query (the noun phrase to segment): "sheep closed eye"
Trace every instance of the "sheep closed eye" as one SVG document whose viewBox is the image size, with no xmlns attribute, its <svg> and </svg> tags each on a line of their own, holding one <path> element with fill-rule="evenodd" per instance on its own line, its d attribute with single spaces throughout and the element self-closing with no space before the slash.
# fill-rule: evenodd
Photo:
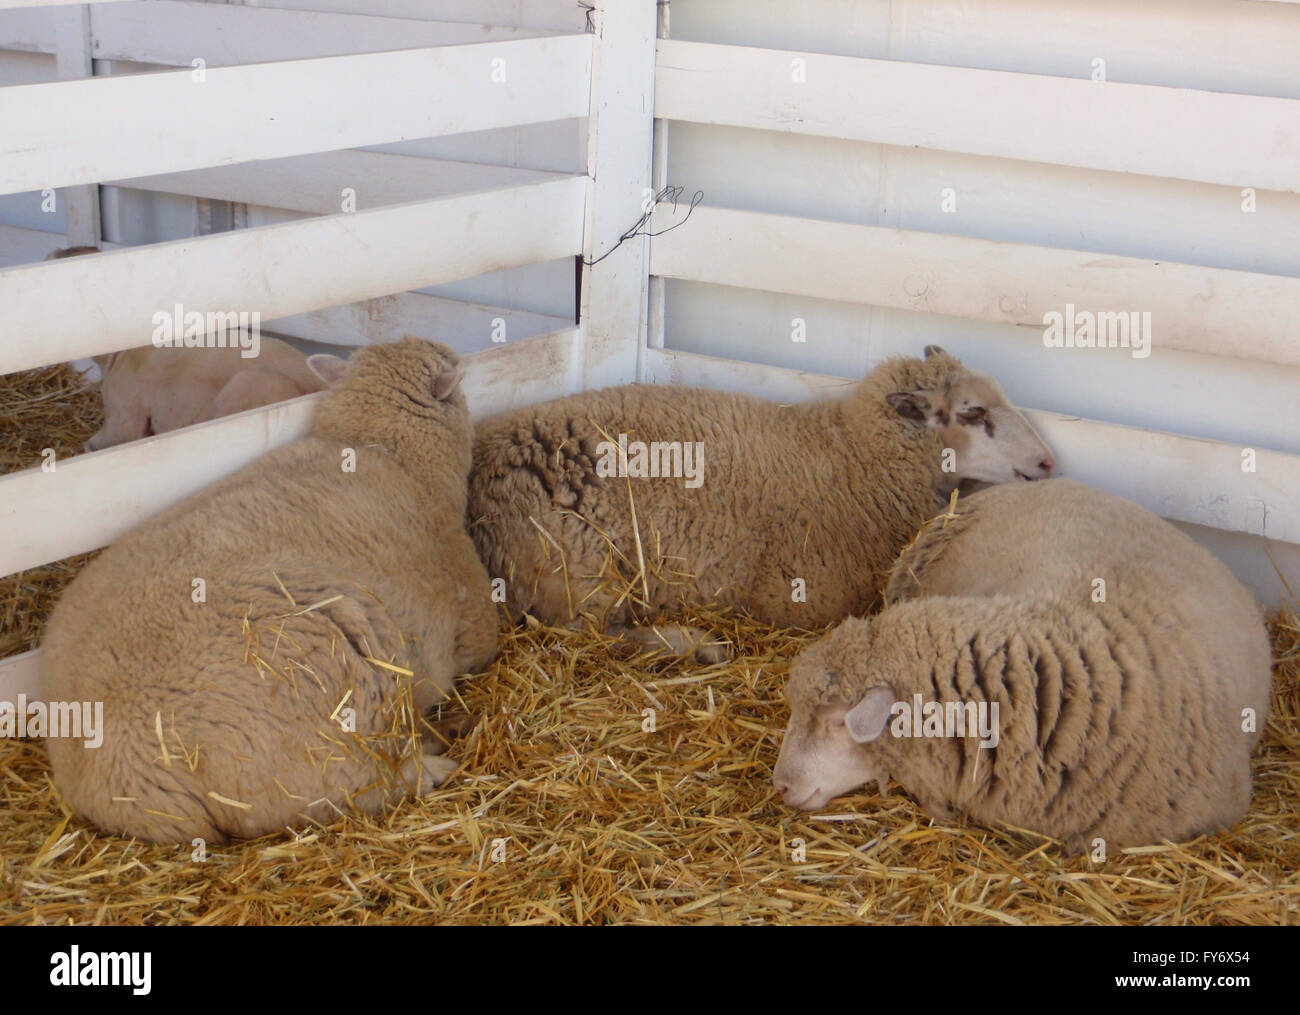
<svg viewBox="0 0 1300 1015">
<path fill-rule="evenodd" d="M 971 425 L 979 423 L 983 421 L 987 415 L 985 407 L 975 407 L 963 411 L 957 414 L 957 418 L 962 424 Z"/>
</svg>

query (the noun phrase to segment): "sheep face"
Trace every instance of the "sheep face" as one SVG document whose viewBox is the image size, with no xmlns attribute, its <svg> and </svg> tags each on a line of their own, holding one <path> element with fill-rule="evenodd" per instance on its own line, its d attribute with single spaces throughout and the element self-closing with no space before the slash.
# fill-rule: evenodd
<svg viewBox="0 0 1300 1015">
<path fill-rule="evenodd" d="M 1055 465 L 1050 451 L 1022 414 L 1009 401 L 997 382 L 989 375 L 971 371 L 934 345 L 925 349 L 925 358 L 942 357 L 952 364 L 942 383 L 934 388 L 895 392 L 887 396 L 887 401 L 903 418 L 939 432 L 944 448 L 954 453 L 955 479 L 995 483 L 1041 479 L 1050 477 Z"/>
<path fill-rule="evenodd" d="M 805 649 L 793 662 L 787 686 L 791 715 L 773 775 L 774 786 L 786 804 L 801 810 L 819 809 L 832 799 L 876 780 L 884 793 L 889 777 L 888 761 L 874 744 L 884 729 L 896 695 L 887 684 L 879 683 L 862 692 L 854 692 L 844 679 L 849 661 L 842 651 L 866 640 L 848 632 L 865 630 L 871 621 L 850 619 L 834 634 Z"/>
</svg>

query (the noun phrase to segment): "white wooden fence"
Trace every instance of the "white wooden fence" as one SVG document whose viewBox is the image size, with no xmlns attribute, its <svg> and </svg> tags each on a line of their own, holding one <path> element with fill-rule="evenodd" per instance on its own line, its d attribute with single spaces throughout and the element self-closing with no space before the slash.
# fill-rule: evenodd
<svg viewBox="0 0 1300 1015">
<path fill-rule="evenodd" d="M 1064 305 L 1147 309 L 1160 320 L 1159 347 L 1290 367 L 1300 365 L 1300 278 L 957 235 L 703 205 L 678 229 L 618 242 L 666 177 L 670 124 L 702 124 L 956 152 L 1288 193 L 1300 192 L 1300 100 L 677 40 L 666 37 L 667 9 L 647 0 L 597 4 L 594 35 L 550 4 L 564 31 L 183 2 L 102 0 L 90 8 L 59 7 L 54 0 L 0 0 L 0 50 L 59 55 L 60 67 L 116 59 L 185 69 L 0 88 L 0 195 L 58 187 L 93 209 L 97 183 L 280 209 L 287 221 L 165 243 L 117 248 L 94 257 L 39 264 L 60 237 L 1 224 L 0 292 L 0 373 L 137 346 L 158 306 L 255 308 L 282 334 L 346 345 L 410 331 L 434 337 L 485 311 L 510 317 L 529 338 L 471 356 L 467 389 L 476 414 L 638 377 L 649 381 L 712 385 L 796 400 L 844 388 L 845 379 L 667 348 L 664 280 L 679 280 L 1020 326 L 1041 334 L 1044 313 Z M 103 545 L 148 515 L 303 432 L 309 397 L 0 479 L 0 573 L 7 574 Z M 1041 411 L 1030 414 L 1066 473 L 1140 502 L 1174 520 L 1300 545 L 1300 455 L 1257 447 L 1254 472 L 1242 471 L 1244 446 Z M 560 173 L 356 150 L 359 146 L 588 117 L 586 173 Z M 540 313 L 479 307 L 410 290 L 577 255 L 600 263 L 583 271 L 579 325 Z M 0 664 L 0 698 L 35 689 L 34 652 Z M 339 190 L 358 187 L 358 211 L 339 213 Z M 682 220 L 661 207 L 652 230 Z"/>
</svg>

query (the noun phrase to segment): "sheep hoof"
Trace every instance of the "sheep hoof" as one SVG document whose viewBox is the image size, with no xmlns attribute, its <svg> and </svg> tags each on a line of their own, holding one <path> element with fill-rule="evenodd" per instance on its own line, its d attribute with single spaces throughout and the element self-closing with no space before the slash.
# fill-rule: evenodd
<svg viewBox="0 0 1300 1015">
<path fill-rule="evenodd" d="M 426 784 L 432 787 L 441 786 L 450 776 L 456 772 L 459 766 L 456 761 L 442 755 L 426 755 L 423 759 L 423 773 Z"/>
<path fill-rule="evenodd" d="M 707 664 L 721 663 L 730 661 L 734 656 L 734 648 L 727 642 L 715 639 L 709 639 L 695 646 L 694 656 L 697 661 Z"/>
<path fill-rule="evenodd" d="M 729 644 L 712 636 L 702 629 L 696 627 L 679 625 L 662 625 L 628 629 L 620 632 L 620 639 L 633 643 L 644 653 L 655 655 L 693 656 L 695 660 L 708 664 L 723 662 L 732 658 L 733 650 Z"/>
<path fill-rule="evenodd" d="M 410 784 L 414 795 L 423 795 L 442 785 L 459 767 L 456 761 L 441 755 L 425 753 L 418 758 L 410 758 L 402 764 L 402 774 L 406 782 Z"/>
</svg>

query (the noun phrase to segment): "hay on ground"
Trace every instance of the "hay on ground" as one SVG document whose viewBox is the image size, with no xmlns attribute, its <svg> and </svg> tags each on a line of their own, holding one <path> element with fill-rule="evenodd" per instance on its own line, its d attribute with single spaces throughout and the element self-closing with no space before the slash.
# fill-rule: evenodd
<svg viewBox="0 0 1300 1015">
<path fill-rule="evenodd" d="M 3 423 L 3 438 L 0 442 L 0 475 L 40 466 L 47 459 L 46 448 L 54 451 L 54 464 L 82 452 L 87 441 L 103 424 L 103 410 L 97 387 L 66 363 L 52 366 L 0 376 L 0 419 Z M 63 589 L 94 554 L 83 554 L 0 578 L 0 659 L 37 647 L 44 623 Z"/>
<path fill-rule="evenodd" d="M 1062 855 L 1059 844 L 1029 832 L 932 820 L 895 786 L 887 797 L 866 790 L 835 801 L 831 812 L 798 815 L 776 800 L 769 781 L 787 714 L 782 688 L 789 659 L 812 637 L 714 613 L 689 618 L 738 646 L 734 660 L 708 667 L 677 661 L 650 665 L 601 634 L 528 625 L 503 631 L 503 654 L 488 672 L 463 682 L 455 707 L 484 717 L 450 752 L 463 768 L 446 786 L 376 819 L 348 818 L 324 827 L 223 847 L 156 846 L 104 835 L 66 812 L 51 782 L 41 744 L 0 741 L 0 923 L 217 924 L 513 923 L 1300 924 L 1300 620 L 1291 612 L 1272 621 L 1279 668 L 1269 729 L 1254 765 L 1256 788 L 1252 812 L 1232 830 L 1190 842 L 1133 849 L 1098 862 Z"/>
</svg>

